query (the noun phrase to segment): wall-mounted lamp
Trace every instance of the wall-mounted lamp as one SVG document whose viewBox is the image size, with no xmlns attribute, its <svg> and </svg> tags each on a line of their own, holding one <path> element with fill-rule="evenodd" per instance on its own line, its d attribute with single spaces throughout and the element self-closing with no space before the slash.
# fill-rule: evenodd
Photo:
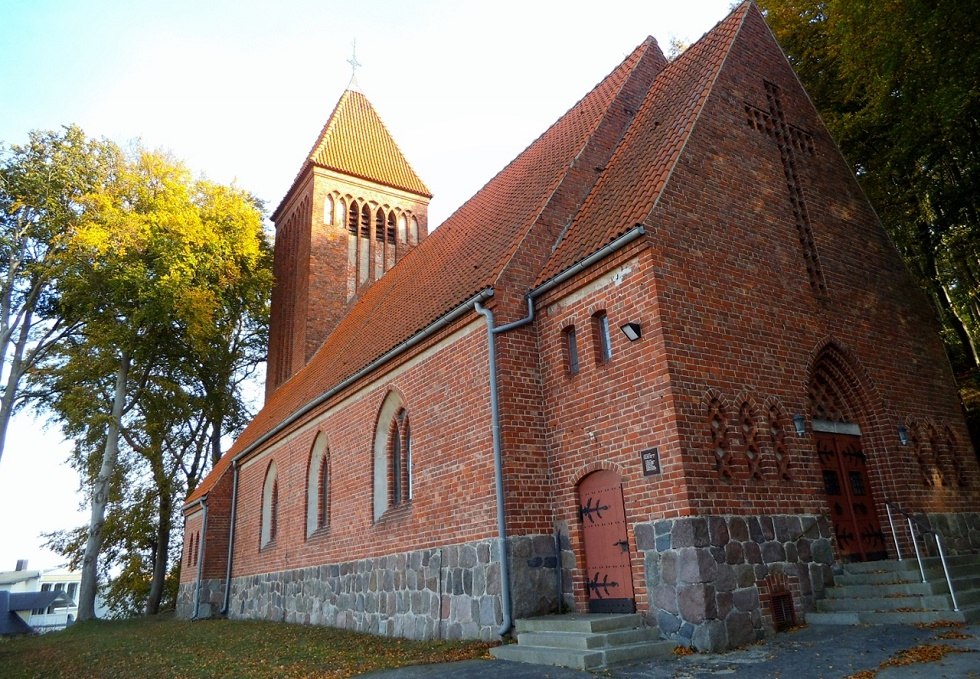
<svg viewBox="0 0 980 679">
<path fill-rule="evenodd" d="M 639 323 L 635 322 L 629 322 L 619 326 L 622 331 L 631 342 L 635 341 L 641 338 L 641 327 Z"/>
<path fill-rule="evenodd" d="M 897 429 L 899 441 L 900 445 L 907 446 L 909 442 L 909 432 L 906 426 L 900 425 Z"/>
<path fill-rule="evenodd" d="M 794 425 L 796 434 L 801 437 L 805 435 L 806 431 L 806 423 L 804 415 L 800 414 L 797 414 L 792 417 Z"/>
</svg>

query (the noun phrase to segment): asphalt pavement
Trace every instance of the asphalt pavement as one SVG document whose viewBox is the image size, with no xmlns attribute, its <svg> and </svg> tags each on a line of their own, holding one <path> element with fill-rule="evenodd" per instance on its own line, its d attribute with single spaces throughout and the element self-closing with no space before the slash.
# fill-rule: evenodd
<svg viewBox="0 0 980 679">
<path fill-rule="evenodd" d="M 371 679 L 585 679 L 598 676 L 619 679 L 704 679 L 716 677 L 745 679 L 900 679 L 913 678 L 946 679 L 980 678 L 980 624 L 930 629 L 904 625 L 870 626 L 842 626 L 820 625 L 805 626 L 781 633 L 748 647 L 724 653 L 680 655 L 675 658 L 622 665 L 592 673 L 562 668 L 531 665 L 500 660 L 475 660 L 435 665 L 422 665 L 362 675 Z M 945 646 L 953 651 L 941 653 Z"/>
</svg>

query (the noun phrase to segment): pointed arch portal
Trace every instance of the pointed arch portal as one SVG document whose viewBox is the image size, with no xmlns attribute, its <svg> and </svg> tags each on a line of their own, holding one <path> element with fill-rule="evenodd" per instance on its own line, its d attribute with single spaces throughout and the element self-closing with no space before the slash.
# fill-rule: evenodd
<svg viewBox="0 0 980 679">
<path fill-rule="evenodd" d="M 869 561 L 887 558 L 885 539 L 878 516 L 862 442 L 859 414 L 862 409 L 860 383 L 844 355 L 832 346 L 822 352 L 813 369 L 809 387 L 810 411 L 813 417 L 812 426 L 823 483 L 841 561 Z"/>
</svg>

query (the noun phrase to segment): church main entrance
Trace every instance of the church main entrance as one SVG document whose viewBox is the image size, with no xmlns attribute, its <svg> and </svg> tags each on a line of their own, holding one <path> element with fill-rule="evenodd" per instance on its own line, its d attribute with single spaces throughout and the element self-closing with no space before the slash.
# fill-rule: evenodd
<svg viewBox="0 0 980 679">
<path fill-rule="evenodd" d="M 621 481 L 616 473 L 602 469 L 587 476 L 579 485 L 580 513 L 587 571 L 588 611 L 592 613 L 631 613 L 635 611 L 635 605 L 630 562 L 630 553 Z"/>
<path fill-rule="evenodd" d="M 866 458 L 862 449 L 860 436 L 837 433 L 815 431 L 814 435 L 826 493 L 840 557 L 844 561 L 867 561 L 887 558 L 885 540 L 877 514 L 867 471 Z"/>
</svg>

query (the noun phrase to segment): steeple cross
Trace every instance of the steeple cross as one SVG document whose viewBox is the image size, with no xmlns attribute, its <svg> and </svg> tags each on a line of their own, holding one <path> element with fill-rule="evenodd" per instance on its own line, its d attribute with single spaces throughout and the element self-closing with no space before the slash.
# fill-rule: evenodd
<svg viewBox="0 0 980 679">
<path fill-rule="evenodd" d="M 798 163 L 801 155 L 814 155 L 813 139 L 810 133 L 787 122 L 780 98 L 780 88 L 772 83 L 764 81 L 768 104 L 767 111 L 746 103 L 745 110 L 749 126 L 775 139 L 780 155 L 803 256 L 812 288 L 820 297 L 827 294 L 826 283 L 818 257 L 803 189 L 798 170 Z"/>
<path fill-rule="evenodd" d="M 356 59 L 356 38 L 352 44 L 352 55 L 350 59 L 346 60 L 347 63 L 351 65 L 352 73 L 348 88 L 349 89 L 358 87 L 356 80 L 356 69 L 363 65 Z"/>
</svg>

